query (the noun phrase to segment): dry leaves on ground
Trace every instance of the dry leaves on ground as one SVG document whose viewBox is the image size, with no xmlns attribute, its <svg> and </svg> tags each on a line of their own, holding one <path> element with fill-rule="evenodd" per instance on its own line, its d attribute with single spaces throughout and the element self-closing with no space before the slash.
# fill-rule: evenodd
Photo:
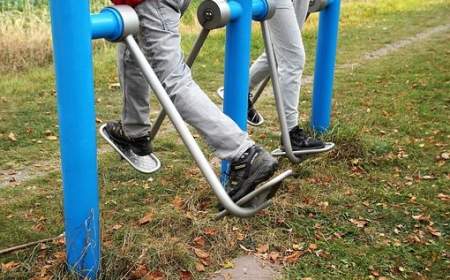
<svg viewBox="0 0 450 280">
<path fill-rule="evenodd" d="M 166 276 L 164 272 L 158 271 L 152 271 L 143 277 L 142 280 L 165 280 L 166 278 Z"/>
<path fill-rule="evenodd" d="M 12 261 L 11 261 L 7 263 L 2 263 L 1 266 L 1 271 L 4 272 L 9 272 L 19 267 L 20 265 L 20 263 Z"/>
<path fill-rule="evenodd" d="M 140 226 L 141 224 L 141 226 L 149 223 L 154 217 L 154 213 L 153 212 L 149 212 L 145 214 L 144 217 L 142 217 L 138 222 Z"/>
<path fill-rule="evenodd" d="M 363 228 L 367 226 L 368 222 L 367 220 L 363 219 L 350 219 L 350 222 L 353 224 L 358 228 Z"/>
<path fill-rule="evenodd" d="M 260 244 L 256 249 L 257 253 L 263 254 L 268 252 L 269 248 L 269 245 L 267 244 Z"/>
</svg>

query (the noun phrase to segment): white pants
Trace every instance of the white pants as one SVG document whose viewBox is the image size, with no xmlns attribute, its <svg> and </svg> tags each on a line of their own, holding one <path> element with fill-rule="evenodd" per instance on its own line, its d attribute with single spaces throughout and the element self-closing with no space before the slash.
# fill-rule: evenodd
<svg viewBox="0 0 450 280">
<path fill-rule="evenodd" d="M 309 0 L 277 0 L 277 9 L 274 17 L 267 21 L 273 46 L 278 67 L 278 73 L 281 93 L 283 98 L 288 128 L 290 130 L 298 125 L 298 110 L 300 93 L 301 81 L 305 63 L 305 52 L 301 34 L 301 29 L 305 21 L 309 5 Z M 270 69 L 266 53 L 263 53 L 254 63 L 250 69 L 250 90 L 252 90 L 266 78 L 270 75 Z"/>
</svg>

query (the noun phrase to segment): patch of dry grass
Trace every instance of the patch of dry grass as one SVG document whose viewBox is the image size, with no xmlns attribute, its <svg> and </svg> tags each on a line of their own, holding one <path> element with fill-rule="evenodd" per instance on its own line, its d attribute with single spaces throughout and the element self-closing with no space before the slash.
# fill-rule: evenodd
<svg viewBox="0 0 450 280">
<path fill-rule="evenodd" d="M 52 54 L 51 49 L 50 32 L 48 10 L 44 9 L 28 9 L 21 11 L 13 10 L 1 12 L 0 23 L 0 55 L 0 72 L 7 72 L 21 70 L 31 67 L 44 65 L 50 62 Z"/>
</svg>

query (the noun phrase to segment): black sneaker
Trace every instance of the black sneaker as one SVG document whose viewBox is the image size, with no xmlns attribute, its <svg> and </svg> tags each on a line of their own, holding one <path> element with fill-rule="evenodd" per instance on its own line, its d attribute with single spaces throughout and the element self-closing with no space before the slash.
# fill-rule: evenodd
<svg viewBox="0 0 450 280">
<path fill-rule="evenodd" d="M 289 133 L 290 138 L 293 152 L 294 151 L 304 150 L 311 149 L 321 149 L 325 147 L 325 144 L 320 140 L 314 138 L 307 135 L 306 134 L 304 130 L 297 126 L 296 127 L 292 129 Z M 283 143 L 281 139 L 281 149 L 284 150 Z"/>
<path fill-rule="evenodd" d="M 133 138 L 126 136 L 120 121 L 116 122 L 107 122 L 105 129 L 111 139 L 118 144 L 122 146 L 126 146 L 130 148 L 136 155 L 141 156 L 146 156 L 152 154 L 152 148 L 149 135 L 141 137 Z"/>
<path fill-rule="evenodd" d="M 252 101 L 252 96 L 253 95 L 249 94 L 248 107 L 248 123 L 253 126 L 258 126 L 262 124 L 263 124 L 264 120 L 263 118 L 257 111 L 254 107 L 254 105 Z"/>
<path fill-rule="evenodd" d="M 149 174 L 157 171 L 162 166 L 159 160 L 152 152 L 152 148 L 149 136 L 132 138 L 125 135 L 121 122 L 110 122 L 101 126 L 99 130 L 101 135 L 120 155 L 124 159 L 134 168 L 142 173 Z"/>
<path fill-rule="evenodd" d="M 256 145 L 254 145 L 245 152 L 239 159 L 232 162 L 230 169 L 230 177 L 225 187 L 226 191 L 234 202 L 235 202 L 254 190 L 261 183 L 272 177 L 278 166 L 277 160 L 270 155 L 267 151 Z M 223 207 L 219 206 L 222 211 Z"/>
</svg>

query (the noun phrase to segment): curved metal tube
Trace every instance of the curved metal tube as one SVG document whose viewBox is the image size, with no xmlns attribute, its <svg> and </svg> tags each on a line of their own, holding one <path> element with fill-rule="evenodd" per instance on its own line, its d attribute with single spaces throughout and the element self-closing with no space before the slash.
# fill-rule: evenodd
<svg viewBox="0 0 450 280">
<path fill-rule="evenodd" d="M 203 28 L 196 41 L 187 59 L 186 60 L 186 65 L 191 69 L 206 40 L 208 35 L 209 35 L 210 31 L 209 29 Z M 150 132 L 150 137 L 151 141 L 155 138 L 166 116 L 166 113 L 164 109 L 162 109 L 159 114 L 154 123 Z"/>
<path fill-rule="evenodd" d="M 232 201 L 225 190 L 193 137 L 184 121 L 175 107 L 167 93 L 151 67 L 132 35 L 126 37 L 125 41 L 140 67 L 145 78 L 151 87 L 163 107 L 166 111 L 169 117 L 176 129 L 179 133 L 184 143 L 192 155 L 197 164 L 218 198 L 221 204 L 232 214 L 239 217 L 248 217 L 252 216 L 258 212 L 260 207 L 254 208 L 248 208 L 240 207 Z"/>
<path fill-rule="evenodd" d="M 236 202 L 236 204 L 240 206 L 248 202 L 257 196 L 262 194 L 270 190 L 275 186 L 280 183 L 286 178 L 292 175 L 294 171 L 290 170 L 288 170 L 284 172 L 263 185 L 256 190 L 248 194 Z M 259 206 L 257 207 L 258 211 L 263 209 L 271 205 L 272 201 L 271 200 L 267 200 Z M 224 210 L 222 211 L 216 215 L 216 220 L 222 218 L 228 214 L 228 210 Z"/>
<path fill-rule="evenodd" d="M 287 125 L 286 118 L 284 110 L 284 105 L 283 100 L 281 96 L 279 83 L 277 66 L 273 48 L 270 37 L 269 29 L 266 21 L 262 21 L 261 26 L 265 47 L 266 53 L 268 58 L 269 64 L 271 71 L 271 77 L 272 83 L 276 104 L 279 121 L 282 134 L 282 140 L 286 154 L 290 161 L 294 163 L 299 163 L 303 160 L 295 156 L 292 149 L 292 145 L 289 137 L 289 133 Z"/>
</svg>

